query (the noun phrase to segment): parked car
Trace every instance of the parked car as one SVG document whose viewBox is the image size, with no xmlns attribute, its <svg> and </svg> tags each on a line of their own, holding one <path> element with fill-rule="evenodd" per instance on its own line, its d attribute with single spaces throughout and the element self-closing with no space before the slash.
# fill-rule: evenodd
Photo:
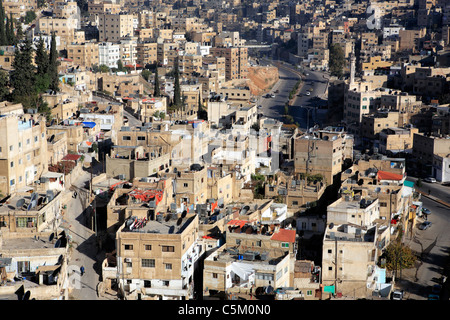
<svg viewBox="0 0 450 320">
<path fill-rule="evenodd" d="M 309 76 L 309 73 L 305 73 L 305 76 Z"/>
<path fill-rule="evenodd" d="M 426 182 L 431 183 L 436 183 L 436 179 L 432 177 L 427 177 L 423 180 Z"/>
<path fill-rule="evenodd" d="M 275 93 L 279 93 L 279 90 L 278 89 L 273 92 Z"/>
<path fill-rule="evenodd" d="M 427 208 L 423 207 L 425 208 L 422 208 L 422 213 L 427 214 L 427 215 L 431 214 L 431 211 Z"/>
<path fill-rule="evenodd" d="M 258 108 L 262 108 L 262 105 L 258 105 L 257 109 Z"/>
<path fill-rule="evenodd" d="M 425 230 L 431 227 L 432 223 L 430 221 L 426 221 L 422 223 L 421 223 L 418 228 L 421 230 Z"/>
<path fill-rule="evenodd" d="M 450 181 L 446 181 L 448 182 L 444 182 L 440 185 L 445 186 L 450 186 Z"/>
<path fill-rule="evenodd" d="M 306 93 L 306 96 L 310 96 L 311 94 L 308 90 Z"/>
<path fill-rule="evenodd" d="M 428 300 L 438 300 L 440 299 L 439 295 L 433 294 L 429 294 L 428 296 Z"/>
<path fill-rule="evenodd" d="M 271 98 L 275 98 L 275 94 L 271 93 L 270 96 Z"/>
</svg>

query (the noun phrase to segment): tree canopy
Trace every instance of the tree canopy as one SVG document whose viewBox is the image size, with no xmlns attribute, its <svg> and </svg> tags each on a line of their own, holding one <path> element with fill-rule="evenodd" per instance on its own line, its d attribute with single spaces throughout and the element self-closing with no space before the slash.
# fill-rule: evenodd
<svg viewBox="0 0 450 320">
<path fill-rule="evenodd" d="M 335 43 L 330 46 L 329 55 L 329 68 L 331 75 L 335 76 L 340 77 L 343 75 L 343 70 L 345 62 L 345 58 L 343 50 L 340 45 Z"/>
</svg>

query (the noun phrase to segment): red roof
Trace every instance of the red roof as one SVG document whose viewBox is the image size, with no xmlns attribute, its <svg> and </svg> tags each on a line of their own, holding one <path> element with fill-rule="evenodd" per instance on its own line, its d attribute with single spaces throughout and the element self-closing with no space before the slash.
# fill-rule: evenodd
<svg viewBox="0 0 450 320">
<path fill-rule="evenodd" d="M 281 229 L 271 237 L 271 240 L 286 242 L 294 243 L 295 241 L 296 231 L 294 230 Z"/>
<path fill-rule="evenodd" d="M 72 161 L 77 161 L 80 157 L 81 159 L 81 155 L 73 154 L 68 154 L 61 160 Z"/>
<path fill-rule="evenodd" d="M 378 180 L 401 180 L 403 179 L 403 175 L 384 171 L 379 171 L 377 172 Z"/>
</svg>

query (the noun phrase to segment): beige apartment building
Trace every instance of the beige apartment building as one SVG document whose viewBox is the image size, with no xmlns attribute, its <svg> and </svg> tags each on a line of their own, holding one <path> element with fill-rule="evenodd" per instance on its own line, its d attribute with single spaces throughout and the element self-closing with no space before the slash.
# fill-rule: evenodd
<svg viewBox="0 0 450 320">
<path fill-rule="evenodd" d="M 163 43 L 158 43 L 157 46 L 157 61 L 163 65 L 169 67 L 173 67 L 174 65 L 175 58 L 178 58 L 179 53 L 178 55 L 179 44 L 176 42 L 167 42 Z"/>
<path fill-rule="evenodd" d="M 47 128 L 47 134 L 50 138 L 53 135 L 57 136 L 61 132 L 66 132 L 67 140 L 67 151 L 72 151 L 70 152 L 78 153 L 78 149 L 79 145 L 83 142 L 84 136 L 83 131 L 83 127 L 78 125 L 54 125 Z"/>
<path fill-rule="evenodd" d="M 399 112 L 394 111 L 380 112 L 375 113 L 363 115 L 360 128 L 360 134 L 363 139 L 373 140 L 378 139 L 380 132 L 386 128 L 395 127 L 399 127 Z"/>
<path fill-rule="evenodd" d="M 117 252 L 117 280 L 119 287 L 124 293 L 127 299 L 155 299 L 174 300 L 193 299 L 194 273 L 197 260 L 202 250 L 197 246 L 198 230 L 199 223 L 197 214 L 187 214 L 182 218 L 181 214 L 168 213 L 164 215 L 158 215 L 152 220 L 147 220 L 143 225 L 130 229 L 131 218 L 126 221 L 116 234 Z M 133 215 L 138 219 L 147 218 L 147 210 L 133 211 Z"/>
<path fill-rule="evenodd" d="M 0 68 L 4 70 L 10 71 L 13 69 L 12 66 L 14 60 L 15 54 L 15 48 L 12 46 L 3 46 L 1 47 L 0 58 Z"/>
<path fill-rule="evenodd" d="M 98 43 L 91 42 L 87 42 L 82 44 L 68 44 L 67 49 L 68 58 L 73 60 L 73 65 L 83 66 L 89 68 L 93 66 L 99 64 L 99 48 Z"/>
<path fill-rule="evenodd" d="M 363 226 L 350 223 L 334 224 L 326 228 L 325 234 L 323 239 L 322 260 L 322 285 L 339 296 L 356 299 L 369 297 L 376 288 L 374 279 L 377 275 L 377 269 L 378 255 L 388 242 L 389 234 L 389 229 L 386 224 L 380 221 L 381 225 L 377 224 L 373 226 Z M 378 244 L 384 245 L 380 248 Z"/>
<path fill-rule="evenodd" d="M 88 1 L 88 13 L 90 14 L 94 14 L 99 15 L 107 13 L 112 14 L 119 14 L 121 10 L 121 7 L 119 3 L 116 3 L 112 1 L 103 1 L 96 0 L 92 1 Z"/>
<path fill-rule="evenodd" d="M 125 37 L 133 36 L 134 32 L 133 26 L 133 22 L 134 16 L 131 14 L 117 14 L 105 13 L 103 14 L 99 14 L 99 22 L 98 26 L 99 32 L 99 41 L 108 41 L 113 42 L 118 41 Z"/>
<path fill-rule="evenodd" d="M 405 152 L 412 152 L 413 148 L 413 140 L 414 134 L 419 133 L 419 128 L 407 128 L 391 127 L 381 131 L 379 135 L 379 140 L 380 144 L 379 151 L 384 154 L 393 154 Z"/>
<path fill-rule="evenodd" d="M 47 138 L 45 122 L 43 118 L 32 119 L 27 115 L 22 116 L 12 114 L 0 117 L 0 192 L 5 196 L 10 194 L 32 183 L 48 170 L 47 165 L 48 160 L 47 153 Z"/>
<path fill-rule="evenodd" d="M 424 166 L 430 165 L 433 163 L 433 159 L 434 155 L 446 157 L 450 152 L 450 139 L 445 137 L 441 137 L 427 136 L 422 133 L 415 133 L 413 136 L 413 154 L 418 161 Z"/>
<path fill-rule="evenodd" d="M 77 13 L 77 2 L 75 1 L 58 1 L 53 4 L 53 16 L 59 18 L 68 18 L 76 15 Z"/>
<path fill-rule="evenodd" d="M 255 226 L 243 220 L 235 219 L 228 222 L 227 242 L 217 250 L 210 254 L 204 261 L 203 282 L 204 296 L 219 294 L 250 293 L 252 288 L 271 286 L 276 288 L 293 286 L 293 265 L 296 250 L 295 239 L 295 230 L 282 229 L 277 226 Z"/>
<path fill-rule="evenodd" d="M 8 18 L 12 14 L 13 18 L 18 19 L 22 16 L 24 16 L 27 11 L 33 11 L 37 9 L 37 1 L 35 0 L 5 0 L 2 4 L 3 7 L 6 15 Z"/>
<path fill-rule="evenodd" d="M 217 57 L 225 57 L 225 70 L 226 80 L 246 79 L 248 75 L 248 53 L 247 48 L 241 47 L 214 47 L 210 49 L 210 55 Z"/>
<path fill-rule="evenodd" d="M 74 42 L 75 30 L 77 30 L 78 24 L 78 20 L 72 16 L 65 18 L 60 18 L 43 16 L 39 18 L 39 30 L 42 34 L 49 35 L 55 34 L 55 35 L 60 37 L 60 41 L 58 49 L 59 50 L 67 49 L 68 45 Z"/>
<path fill-rule="evenodd" d="M 413 52 L 418 52 L 420 47 L 420 44 L 423 40 L 427 32 L 427 28 L 423 27 L 417 30 L 399 30 L 399 50 L 410 50 Z"/>
<path fill-rule="evenodd" d="M 321 174 L 326 184 L 332 184 L 334 176 L 341 171 L 344 159 L 347 157 L 343 155 L 350 144 L 353 144 L 353 139 L 348 140 L 345 133 L 334 133 L 323 130 L 315 132 L 311 134 L 298 134 L 293 137 L 294 141 L 294 173 L 312 175 Z"/>
</svg>

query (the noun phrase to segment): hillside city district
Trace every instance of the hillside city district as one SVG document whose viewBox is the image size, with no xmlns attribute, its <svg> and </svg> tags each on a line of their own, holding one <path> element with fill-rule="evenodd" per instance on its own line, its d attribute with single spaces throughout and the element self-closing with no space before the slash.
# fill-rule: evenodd
<svg viewBox="0 0 450 320">
<path fill-rule="evenodd" d="M 169 0 L 104 1 L 1 0 L 0 13 L 0 300 L 449 300 L 450 259 L 450 0 L 331 1 Z"/>
</svg>

